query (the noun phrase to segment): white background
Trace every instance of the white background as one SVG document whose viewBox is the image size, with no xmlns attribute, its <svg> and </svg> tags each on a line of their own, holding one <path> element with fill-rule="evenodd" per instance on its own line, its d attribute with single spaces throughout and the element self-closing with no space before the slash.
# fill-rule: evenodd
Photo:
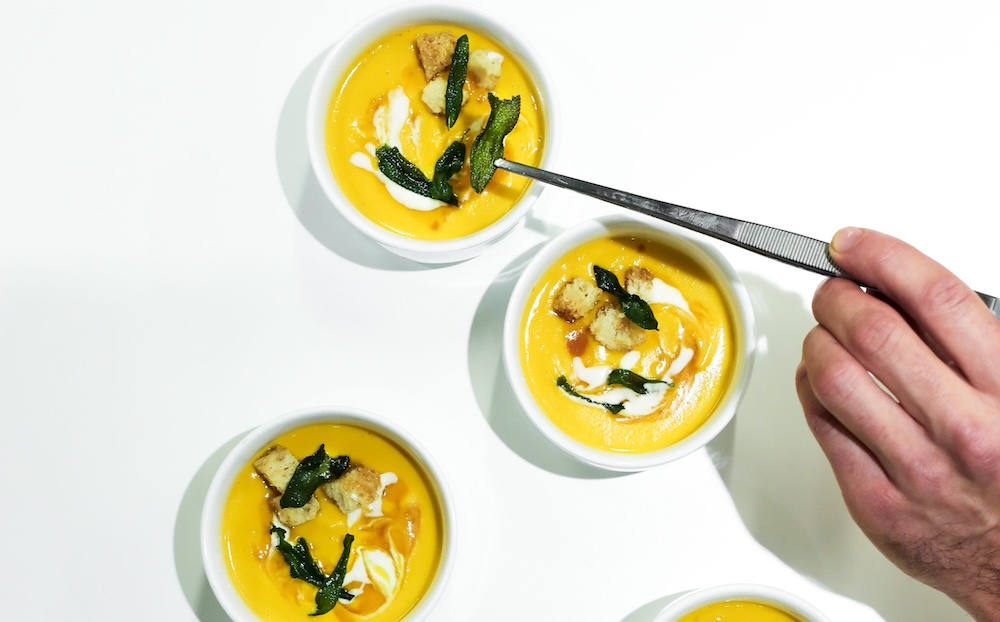
<svg viewBox="0 0 1000 622">
<path fill-rule="evenodd" d="M 5 4 L 0 21 L 0 457 L 4 483 L 2 617 L 11 620 L 226 620 L 205 582 L 197 545 L 201 501 L 214 469 L 237 438 L 266 419 L 303 407 L 327 404 L 357 405 L 401 422 L 437 456 L 457 498 L 461 551 L 438 621 L 551 620 L 646 622 L 676 592 L 727 581 L 759 581 L 798 592 L 843 622 L 966 619 L 950 601 L 904 576 L 876 553 L 849 519 L 822 454 L 804 425 L 792 381 L 802 338 L 813 323 L 807 303 L 820 278 L 719 244 L 745 280 L 756 309 L 762 344 L 749 391 L 733 424 L 707 449 L 668 466 L 633 475 L 614 475 L 581 466 L 546 444 L 518 408 L 504 374 L 499 343 L 504 305 L 525 259 L 554 233 L 615 208 L 554 189 L 546 189 L 526 225 L 476 260 L 429 268 L 390 255 L 357 235 L 331 210 L 307 164 L 304 123 L 307 89 L 324 54 L 350 26 L 387 2 L 39 0 Z M 1000 219 L 1000 9 L 994 1 L 733 1 L 553 3 L 505 0 L 487 6 L 529 37 L 554 77 L 563 132 L 553 169 L 597 182 L 826 239 L 841 225 L 864 225 L 890 231 L 931 253 L 981 291 L 1000 294 L 994 239 Z"/>
</svg>

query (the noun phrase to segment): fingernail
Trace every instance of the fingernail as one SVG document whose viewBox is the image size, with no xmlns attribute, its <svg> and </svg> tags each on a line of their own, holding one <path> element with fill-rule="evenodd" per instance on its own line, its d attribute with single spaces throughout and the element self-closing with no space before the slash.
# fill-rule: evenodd
<svg viewBox="0 0 1000 622">
<path fill-rule="evenodd" d="M 839 253 L 843 253 L 847 252 L 854 247 L 864 232 L 862 229 L 855 227 L 846 227 L 836 232 L 831 242 L 831 246 L 834 251 Z"/>
</svg>

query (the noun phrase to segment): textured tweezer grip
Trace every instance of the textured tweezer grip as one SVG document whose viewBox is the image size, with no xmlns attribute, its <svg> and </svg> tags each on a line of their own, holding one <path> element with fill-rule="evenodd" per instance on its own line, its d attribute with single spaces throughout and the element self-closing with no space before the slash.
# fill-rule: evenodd
<svg viewBox="0 0 1000 622">
<path fill-rule="evenodd" d="M 746 221 L 737 234 L 739 241 L 768 255 L 804 267 L 809 267 L 822 274 L 833 276 L 844 276 L 844 271 L 829 258 L 828 243 L 778 229 Z"/>
</svg>

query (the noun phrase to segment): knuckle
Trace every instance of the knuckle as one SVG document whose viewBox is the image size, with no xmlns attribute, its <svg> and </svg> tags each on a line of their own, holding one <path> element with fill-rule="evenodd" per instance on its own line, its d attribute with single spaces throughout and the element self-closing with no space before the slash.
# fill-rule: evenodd
<svg viewBox="0 0 1000 622">
<path fill-rule="evenodd" d="M 970 476 L 985 477 L 995 480 L 1000 473 L 1000 453 L 997 449 L 996 442 L 996 431 L 987 430 L 977 421 L 969 421 L 967 417 L 962 424 L 954 425 L 951 431 L 951 443 L 954 453 L 960 460 L 963 467 L 968 471 Z"/>
<path fill-rule="evenodd" d="M 897 314 L 879 310 L 868 314 L 864 319 L 853 326 L 851 340 L 860 353 L 867 358 L 875 356 L 882 358 L 891 357 L 899 344 L 904 330 L 910 330 Z"/>
<path fill-rule="evenodd" d="M 960 310 L 962 306 L 966 304 L 970 297 L 971 292 L 965 284 L 950 275 L 946 274 L 933 280 L 928 284 L 924 296 L 931 311 L 937 315 L 951 315 Z"/>
<path fill-rule="evenodd" d="M 928 457 L 913 464 L 910 474 L 914 488 L 921 491 L 928 499 L 941 499 L 953 487 L 954 479 L 952 465 L 938 456 Z"/>
<path fill-rule="evenodd" d="M 825 403 L 838 404 L 848 402 L 856 390 L 857 382 L 853 369 L 845 365 L 830 364 L 822 366 L 809 376 L 817 396 Z"/>
</svg>

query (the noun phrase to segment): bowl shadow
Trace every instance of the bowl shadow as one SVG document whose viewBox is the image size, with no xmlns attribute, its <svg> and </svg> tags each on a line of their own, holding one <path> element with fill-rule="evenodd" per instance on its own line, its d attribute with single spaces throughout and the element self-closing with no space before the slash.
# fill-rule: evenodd
<svg viewBox="0 0 1000 622">
<path fill-rule="evenodd" d="M 946 597 L 900 572 L 871 544 L 850 516 L 827 459 L 806 424 L 795 389 L 794 374 L 801 357 L 801 344 L 807 332 L 816 324 L 807 303 L 798 293 L 781 289 L 772 282 L 751 274 L 741 274 L 752 299 L 757 323 L 758 350 L 749 387 L 731 424 L 709 446 L 710 455 L 746 528 L 755 540 L 800 574 L 835 593 L 874 608 L 887 619 L 948 619 L 957 609 Z"/>
<path fill-rule="evenodd" d="M 710 455 L 746 527 L 757 541 L 801 574 L 812 577 L 839 592 L 837 567 L 828 567 L 824 561 L 830 557 L 825 545 L 831 538 L 830 530 L 852 526 L 828 463 L 802 417 L 794 383 L 794 371 L 801 357 L 802 337 L 816 324 L 798 294 L 780 289 L 771 282 L 751 274 L 741 274 L 753 303 L 757 329 L 758 346 L 750 383 L 732 423 L 709 445 Z"/>
<path fill-rule="evenodd" d="M 688 592 L 688 590 L 684 590 L 669 595 L 658 598 L 641 606 L 624 617 L 620 622 L 652 622 L 661 611 L 669 604 L 676 599 Z"/>
<path fill-rule="evenodd" d="M 364 235 L 338 213 L 324 193 L 313 171 L 309 157 L 306 133 L 306 123 L 309 94 L 318 71 L 330 48 L 327 48 L 309 63 L 295 81 L 286 98 L 279 115 L 275 140 L 275 153 L 277 174 L 288 204 L 299 221 L 312 237 L 330 251 L 353 263 L 375 269 L 402 271 L 432 269 L 435 265 L 419 263 L 394 254 Z"/>
<path fill-rule="evenodd" d="M 544 243 L 543 241 L 524 252 L 505 266 L 483 295 L 472 321 L 468 351 L 468 363 L 471 385 L 481 412 L 496 435 L 509 449 L 526 461 L 541 469 L 559 475 L 584 479 L 600 479 L 620 476 L 626 474 L 605 470 L 580 462 L 551 443 L 534 425 L 520 406 L 505 371 L 502 353 L 504 315 L 516 281 L 526 265 Z M 540 222 L 533 225 L 545 228 Z"/>
<path fill-rule="evenodd" d="M 212 479 L 226 456 L 246 434 L 249 430 L 231 439 L 212 453 L 193 476 L 184 493 L 176 516 L 174 530 L 174 555 L 175 569 L 182 591 L 199 622 L 231 622 L 231 618 L 226 614 L 209 585 L 201 555 L 200 536 L 200 527 L 204 502 Z"/>
</svg>

